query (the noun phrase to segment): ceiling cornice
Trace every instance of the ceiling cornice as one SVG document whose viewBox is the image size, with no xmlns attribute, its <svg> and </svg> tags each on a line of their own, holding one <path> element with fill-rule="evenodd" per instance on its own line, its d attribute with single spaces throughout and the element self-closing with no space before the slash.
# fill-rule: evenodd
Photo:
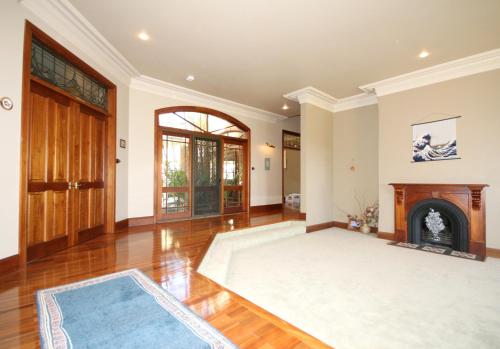
<svg viewBox="0 0 500 349">
<path fill-rule="evenodd" d="M 56 33 L 75 45 L 78 49 L 87 54 L 105 69 L 117 78 L 128 85 L 131 78 L 139 75 L 138 70 L 108 41 L 99 32 L 68 0 L 20 0 L 21 4 L 33 13 L 36 17 L 40 19 Z"/>
<path fill-rule="evenodd" d="M 285 116 L 250 106 L 197 91 L 147 76 L 141 75 L 131 79 L 130 88 L 166 97 L 180 100 L 193 105 L 207 106 L 238 116 L 246 117 L 268 122 L 274 122 L 289 119 Z"/>
<path fill-rule="evenodd" d="M 360 94 L 343 98 L 337 100 L 337 102 L 334 106 L 334 111 L 335 113 L 365 106 L 373 105 L 378 103 L 378 97 L 372 93 L 362 93 Z"/>
<path fill-rule="evenodd" d="M 314 105 L 329 111 L 334 112 L 334 106 L 337 101 L 336 98 L 313 87 L 310 86 L 285 94 L 284 97 L 290 100 L 298 102 L 301 104 L 305 103 Z"/>
<path fill-rule="evenodd" d="M 334 113 L 347 110 L 361 107 L 378 103 L 377 96 L 372 93 L 364 93 L 344 98 L 336 98 L 313 87 L 307 87 L 284 95 L 285 98 L 301 103 L 299 104 L 307 103 L 312 104 L 326 110 L 330 111 Z"/>
<path fill-rule="evenodd" d="M 500 49 L 493 50 L 470 56 L 430 67 L 376 82 L 360 86 L 360 89 L 369 93 L 376 93 L 377 96 L 382 96 L 432 84 L 493 70 L 500 69 Z"/>
</svg>

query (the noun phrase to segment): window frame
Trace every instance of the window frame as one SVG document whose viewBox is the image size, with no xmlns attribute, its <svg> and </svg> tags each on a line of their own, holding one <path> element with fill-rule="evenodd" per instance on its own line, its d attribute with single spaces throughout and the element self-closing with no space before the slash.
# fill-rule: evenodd
<svg viewBox="0 0 500 349">
<path fill-rule="evenodd" d="M 189 175 L 189 199 L 191 209 L 188 215 L 184 215 L 178 216 L 161 214 L 161 195 L 163 190 L 161 173 L 162 159 L 161 148 L 162 150 L 162 138 L 163 134 L 178 135 L 191 138 L 190 145 L 190 156 L 192 160 L 192 155 L 193 140 L 195 136 L 216 138 L 220 140 L 221 152 L 221 167 L 223 166 L 224 150 L 224 143 L 235 143 L 244 145 L 245 164 L 244 175 L 244 181 L 242 187 L 242 206 L 235 210 L 231 208 L 224 208 L 224 181 L 222 180 L 220 199 L 220 209 L 221 215 L 229 214 L 237 212 L 249 212 L 250 206 L 250 171 L 251 171 L 249 159 L 251 159 L 251 133 L 250 128 L 240 121 L 229 115 L 217 110 L 203 107 L 191 106 L 175 106 L 155 110 L 155 166 L 154 173 L 155 177 L 154 186 L 154 222 L 159 223 L 178 218 L 193 218 L 192 183 L 193 180 L 191 172 Z M 159 121 L 160 115 L 169 113 L 182 112 L 197 112 L 215 116 L 231 123 L 246 133 L 246 138 L 239 138 L 205 132 L 182 129 L 170 127 L 160 126 Z M 223 176 L 223 168 L 220 169 L 221 176 Z"/>
</svg>

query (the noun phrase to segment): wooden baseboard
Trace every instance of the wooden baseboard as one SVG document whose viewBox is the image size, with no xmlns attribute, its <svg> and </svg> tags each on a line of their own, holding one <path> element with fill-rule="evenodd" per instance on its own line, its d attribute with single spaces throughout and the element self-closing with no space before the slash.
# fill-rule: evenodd
<svg viewBox="0 0 500 349">
<path fill-rule="evenodd" d="M 344 222 L 335 221 L 333 222 L 334 226 L 335 227 L 345 229 L 347 229 L 348 225 L 348 223 Z"/>
<path fill-rule="evenodd" d="M 306 227 L 306 232 L 309 233 L 313 232 L 330 228 L 335 227 L 335 222 L 333 221 L 329 221 L 331 222 L 327 222 L 309 226 Z"/>
<path fill-rule="evenodd" d="M 335 227 L 349 230 L 348 227 L 348 223 L 346 222 L 344 222 L 334 221 Z M 376 227 L 370 227 L 370 233 L 377 234 L 378 232 L 378 228 Z M 356 230 L 357 232 L 357 229 Z"/>
<path fill-rule="evenodd" d="M 89 240 L 93 239 L 102 234 L 104 234 L 104 225 L 101 225 L 96 227 L 82 231 L 81 230 L 78 234 L 78 244 L 82 243 Z"/>
<path fill-rule="evenodd" d="M 154 217 L 152 216 L 145 216 L 143 217 L 137 217 L 129 218 L 128 221 L 128 226 L 131 227 L 142 226 L 147 225 L 151 225 L 155 223 L 154 221 Z"/>
<path fill-rule="evenodd" d="M 69 244 L 68 243 L 68 236 L 64 236 L 45 242 L 30 246 L 27 249 L 27 260 L 31 261 L 55 254 L 55 253 L 64 249 L 68 248 Z"/>
<path fill-rule="evenodd" d="M 382 239 L 391 240 L 395 240 L 395 234 L 393 233 L 378 231 L 377 233 L 377 237 Z"/>
<path fill-rule="evenodd" d="M 283 204 L 281 203 L 277 204 L 261 205 L 255 206 L 251 206 L 250 209 L 250 213 L 263 213 L 275 211 L 284 209 L 283 208 Z"/>
<path fill-rule="evenodd" d="M 500 258 L 500 249 L 492 248 L 486 248 L 486 256 L 489 257 L 496 258 Z"/>
<path fill-rule="evenodd" d="M 145 216 L 141 217 L 134 217 L 128 218 L 115 222 L 115 230 L 116 232 L 120 232 L 129 228 L 136 227 L 140 227 L 145 226 L 154 225 L 154 217 L 152 216 Z"/>
<path fill-rule="evenodd" d="M 15 271 L 15 270 L 19 269 L 19 255 L 17 254 L 6 258 L 0 259 L 0 274 L 3 274 Z"/>
<path fill-rule="evenodd" d="M 123 230 L 129 227 L 129 219 L 127 218 L 116 222 L 115 223 L 115 231 L 118 231 Z"/>
</svg>

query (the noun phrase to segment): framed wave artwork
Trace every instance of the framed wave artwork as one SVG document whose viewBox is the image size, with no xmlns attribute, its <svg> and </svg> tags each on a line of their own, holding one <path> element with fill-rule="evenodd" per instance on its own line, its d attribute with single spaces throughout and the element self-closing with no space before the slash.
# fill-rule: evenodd
<svg viewBox="0 0 500 349">
<path fill-rule="evenodd" d="M 456 122 L 459 116 L 455 117 L 429 122 L 415 124 L 411 125 L 413 130 L 413 149 L 412 158 L 413 162 L 439 161 L 444 160 L 459 159 L 457 149 L 456 128 Z"/>
</svg>

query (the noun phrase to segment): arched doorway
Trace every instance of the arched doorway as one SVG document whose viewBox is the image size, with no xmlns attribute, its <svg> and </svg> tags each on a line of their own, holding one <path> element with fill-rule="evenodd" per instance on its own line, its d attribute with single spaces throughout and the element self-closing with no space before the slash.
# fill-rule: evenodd
<svg viewBox="0 0 500 349">
<path fill-rule="evenodd" d="M 249 189 L 250 129 L 238 120 L 222 112 L 208 108 L 189 106 L 180 106 L 159 109 L 155 111 L 155 221 L 159 222 L 171 219 L 210 216 L 249 211 Z"/>
</svg>

